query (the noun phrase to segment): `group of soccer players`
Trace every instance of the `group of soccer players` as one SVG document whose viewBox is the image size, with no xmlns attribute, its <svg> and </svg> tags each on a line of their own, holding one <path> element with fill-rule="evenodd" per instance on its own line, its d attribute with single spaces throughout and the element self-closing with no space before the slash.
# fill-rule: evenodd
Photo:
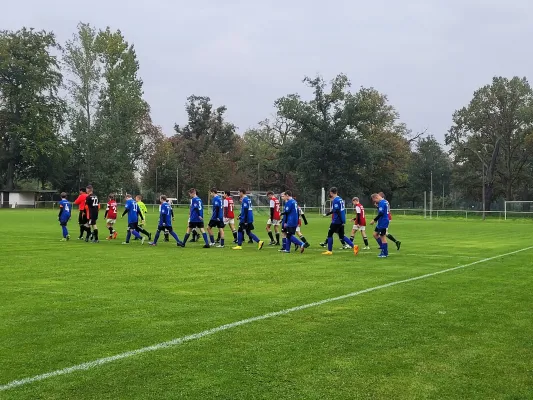
<svg viewBox="0 0 533 400">
<path fill-rule="evenodd" d="M 156 246 L 162 231 L 167 242 L 172 235 L 178 247 L 185 247 L 192 233 L 199 232 L 205 243 L 204 248 L 216 247 L 225 248 L 225 226 L 230 228 L 233 236 L 234 250 L 241 250 L 245 233 L 251 242 L 256 242 L 260 251 L 265 243 L 255 235 L 253 205 L 244 188 L 239 190 L 241 209 L 238 219 L 238 226 L 236 230 L 235 221 L 234 201 L 229 191 L 220 196 L 216 188 L 210 189 L 212 212 L 205 231 L 204 208 L 203 203 L 196 190 L 192 188 L 188 192 L 191 199 L 188 226 L 182 242 L 174 231 L 173 225 L 174 217 L 172 209 L 165 195 L 160 196 L 159 220 L 156 235 L 149 245 Z M 267 194 L 270 206 L 270 215 L 266 227 L 271 246 L 281 246 L 280 252 L 290 253 L 292 243 L 302 254 L 310 245 L 301 231 L 302 220 L 307 225 L 306 217 L 290 191 L 283 192 L 281 197 L 284 202 L 283 211 L 281 210 L 280 201 L 270 190 Z M 331 209 L 325 216 L 331 215 L 332 219 L 326 241 L 320 245 L 328 248 L 322 255 L 332 255 L 334 233 L 338 235 L 344 249 L 351 248 L 356 256 L 360 248 L 354 243 L 355 233 L 360 231 L 365 245 L 364 250 L 370 250 L 366 233 L 366 220 L 364 207 L 356 196 L 352 200 L 356 215 L 350 238 L 345 236 L 346 210 L 344 201 L 338 194 L 337 188 L 333 187 L 328 191 L 331 202 Z M 90 185 L 80 190 L 80 194 L 74 203 L 79 206 L 79 221 L 80 232 L 78 239 L 98 243 L 99 239 L 97 223 L 100 206 L 98 198 L 93 191 L 93 187 Z M 378 223 L 373 234 L 381 250 L 379 257 L 388 257 L 388 239 L 392 240 L 399 251 L 401 243 L 387 232 L 391 218 L 389 203 L 385 199 L 383 193 L 372 194 L 372 200 L 378 210 L 377 216 L 371 221 L 371 225 Z M 126 238 L 123 244 L 129 244 L 132 235 L 143 244 L 145 240 L 141 233 L 151 240 L 152 234 L 144 229 L 147 209 L 140 195 L 133 199 L 131 194 L 127 194 L 123 217 L 127 214 L 128 226 Z M 118 235 L 115 226 L 118 214 L 116 198 L 112 193 L 108 199 L 104 216 L 109 234 L 106 239 L 116 239 Z M 67 224 L 71 216 L 71 209 L 66 193 L 61 193 L 60 209 L 58 218 L 62 228 L 63 240 L 70 240 Z M 215 242 L 215 228 L 218 234 Z"/>
</svg>

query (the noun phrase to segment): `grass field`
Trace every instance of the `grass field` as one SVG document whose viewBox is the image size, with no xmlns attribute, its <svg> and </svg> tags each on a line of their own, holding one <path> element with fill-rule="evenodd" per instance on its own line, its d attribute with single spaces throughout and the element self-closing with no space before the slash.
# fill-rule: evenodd
<svg viewBox="0 0 533 400">
<path fill-rule="evenodd" d="M 154 248 L 134 242 L 122 247 L 126 223 L 120 220 L 118 241 L 89 244 L 75 240 L 60 243 L 61 231 L 54 211 L 1 210 L 0 215 L 0 399 L 472 399 L 533 399 L 533 250 L 531 221 L 498 221 L 430 220 L 396 217 L 390 229 L 403 243 L 401 252 L 391 250 L 389 259 L 378 259 L 375 241 L 371 241 L 372 250 L 354 257 L 352 252 L 335 250 L 333 257 L 322 256 L 318 244 L 327 233 L 328 219 L 311 216 L 304 232 L 312 245 L 304 254 L 279 254 L 275 248 L 246 245 L 241 252 L 224 249 L 202 249 L 200 243 L 190 243 L 185 250 L 165 242 Z M 98 363 L 89 362 L 204 332 L 177 344 Z M 209 331 L 220 326 L 352 293 L 356 295 Z M 11 382 L 60 370 L 61 374 L 11 387 Z M 181 239 L 187 216 L 179 214 L 175 226 Z M 465 267 L 411 281 L 400 281 L 460 266 Z M 156 218 L 152 213 L 148 220 L 149 230 L 155 230 Z M 78 236 L 76 221 L 70 221 L 71 236 Z M 76 370 L 62 370 L 84 363 L 90 363 Z M 256 230 L 261 238 L 267 237 L 262 229 Z"/>
</svg>

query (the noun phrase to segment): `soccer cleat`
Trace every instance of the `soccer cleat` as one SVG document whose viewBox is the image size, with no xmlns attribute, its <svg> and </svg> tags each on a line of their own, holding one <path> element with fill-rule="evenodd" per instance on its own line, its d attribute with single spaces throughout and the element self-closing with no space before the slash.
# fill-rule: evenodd
<svg viewBox="0 0 533 400">
<path fill-rule="evenodd" d="M 112 236 L 108 236 L 107 235 L 106 240 L 111 240 L 112 238 Z"/>
<path fill-rule="evenodd" d="M 131 243 L 127 242 L 122 242 L 122 245 L 128 245 Z"/>
<path fill-rule="evenodd" d="M 226 246 L 219 244 L 215 246 L 217 247 L 215 248 L 223 248 Z"/>
<path fill-rule="evenodd" d="M 388 256 L 384 254 L 380 254 L 379 256 L 378 254 L 378 258 L 387 258 Z"/>
<path fill-rule="evenodd" d="M 112 239 L 116 239 L 118 236 L 118 232 L 116 231 L 114 231 L 112 237 Z"/>
<path fill-rule="evenodd" d="M 212 247 L 208 244 L 206 244 L 202 247 L 205 248 L 209 248 Z"/>
<path fill-rule="evenodd" d="M 326 242 L 322 242 L 318 244 L 322 247 L 326 247 L 327 245 L 327 243 Z"/>
<path fill-rule="evenodd" d="M 280 242 L 276 242 L 275 244 L 276 246 L 280 246 Z"/>
<path fill-rule="evenodd" d="M 216 243 L 210 243 L 209 245 L 212 247 L 216 246 Z"/>
<path fill-rule="evenodd" d="M 67 235 L 66 238 L 67 241 L 71 240 L 70 239 L 70 235 Z"/>
<path fill-rule="evenodd" d="M 254 243 L 253 239 L 249 239 L 248 242 L 249 244 L 253 244 Z"/>
<path fill-rule="evenodd" d="M 181 247 L 184 248 L 185 246 L 185 244 L 183 242 L 179 241 L 177 243 L 177 247 Z"/>
<path fill-rule="evenodd" d="M 320 254 L 324 255 L 330 255 L 334 254 L 330 251 L 326 251 Z"/>
<path fill-rule="evenodd" d="M 354 245 L 353 250 L 355 257 L 359 252 L 359 247 L 358 245 Z"/>
<path fill-rule="evenodd" d="M 145 239 L 143 236 L 141 239 L 141 245 L 144 245 Z"/>
<path fill-rule="evenodd" d="M 263 248 L 264 242 L 265 241 L 259 241 L 258 244 L 258 250 L 261 250 Z"/>
<path fill-rule="evenodd" d="M 362 249 L 365 250 L 370 250 L 370 247 L 368 246 L 366 246 Z"/>
<path fill-rule="evenodd" d="M 271 241 L 269 244 L 269 246 L 275 246 L 276 244 L 276 242 L 275 241 Z"/>
<path fill-rule="evenodd" d="M 344 244 L 346 245 L 343 245 L 342 249 L 346 250 L 347 249 L 351 249 L 351 248 L 348 244 Z"/>
<path fill-rule="evenodd" d="M 397 251 L 399 251 L 401 246 L 401 241 L 397 241 L 396 243 Z"/>
<path fill-rule="evenodd" d="M 153 242 L 150 241 L 148 244 L 151 246 L 157 246 L 157 244 Z"/>
<path fill-rule="evenodd" d="M 100 243 L 99 240 L 92 240 L 91 242 L 97 244 L 95 243 Z"/>
<path fill-rule="evenodd" d="M 236 246 L 231 249 L 236 250 L 242 250 L 242 246 L 236 245 L 238 246 Z"/>
<path fill-rule="evenodd" d="M 309 248 L 310 246 L 311 245 L 307 242 L 303 244 L 305 245 L 302 247 L 306 248 Z"/>
<path fill-rule="evenodd" d="M 61 242 L 64 242 L 68 240 L 65 238 L 60 239 Z"/>
<path fill-rule="evenodd" d="M 305 246 L 301 246 L 300 249 L 300 254 L 304 253 L 305 249 Z"/>
<path fill-rule="evenodd" d="M 278 252 L 284 253 L 288 253 L 290 252 L 285 249 L 279 249 Z"/>
</svg>

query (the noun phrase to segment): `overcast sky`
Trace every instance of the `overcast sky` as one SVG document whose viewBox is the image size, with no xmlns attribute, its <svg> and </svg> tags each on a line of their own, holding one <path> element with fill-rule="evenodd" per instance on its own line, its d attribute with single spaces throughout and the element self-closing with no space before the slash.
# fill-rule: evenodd
<svg viewBox="0 0 533 400">
<path fill-rule="evenodd" d="M 301 82 L 303 76 L 320 74 L 329 80 L 341 71 L 347 74 L 355 90 L 361 86 L 372 86 L 387 95 L 409 128 L 416 132 L 425 129 L 441 140 L 449 127 L 453 111 L 467 104 L 476 89 L 490 82 L 494 75 L 532 77 L 533 3 L 529 0 L 384 0 L 380 1 L 302 0 L 271 1 L 235 0 L 172 1 L 168 0 L 93 0 L 89 1 L 45 0 L 4 1 L 0 14 L 0 29 L 16 30 L 24 26 L 54 31 L 61 43 L 71 37 L 80 21 L 102 28 L 120 29 L 130 43 L 134 43 L 139 59 L 146 100 L 151 104 L 154 122 L 162 126 L 167 135 L 172 133 L 174 123 L 186 124 L 184 106 L 187 95 L 209 95 L 216 106 L 226 104 L 228 120 L 236 124 L 241 132 L 272 114 L 274 101 L 283 95 L 297 92 L 306 97 L 310 94 Z"/>
</svg>

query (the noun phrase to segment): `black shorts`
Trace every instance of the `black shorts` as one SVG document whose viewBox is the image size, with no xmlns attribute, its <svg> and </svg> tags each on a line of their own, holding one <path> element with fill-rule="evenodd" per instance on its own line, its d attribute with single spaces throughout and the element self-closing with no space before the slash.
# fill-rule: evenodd
<svg viewBox="0 0 533 400">
<path fill-rule="evenodd" d="M 211 220 L 210 219 L 208 226 L 211 228 L 217 228 L 221 229 L 225 227 L 225 225 L 223 221 Z"/>
<path fill-rule="evenodd" d="M 91 225 L 96 225 L 96 223 L 98 219 L 98 213 L 93 213 L 88 220 L 88 224 Z"/>
<path fill-rule="evenodd" d="M 138 222 L 131 222 L 133 223 L 128 223 L 128 227 L 129 229 L 138 230 Z"/>
<path fill-rule="evenodd" d="M 78 221 L 80 225 L 84 225 L 88 222 L 85 211 L 79 211 L 79 216 Z"/>
<path fill-rule="evenodd" d="M 374 231 L 377 232 L 379 236 L 386 236 L 387 232 L 387 228 L 382 228 L 376 227 Z"/>
<path fill-rule="evenodd" d="M 344 225 L 342 224 L 335 224 L 331 223 L 330 226 L 328 233 L 328 237 L 332 237 L 336 232 L 342 239 L 345 235 L 344 228 Z"/>
<path fill-rule="evenodd" d="M 288 235 L 295 235 L 296 233 L 296 231 L 297 227 L 285 227 L 287 228 L 283 228 L 285 229 L 285 233 Z"/>
<path fill-rule="evenodd" d="M 172 226 L 166 225 L 159 225 L 158 227 L 158 231 L 164 231 L 173 232 L 173 230 Z"/>
<path fill-rule="evenodd" d="M 193 229 L 197 228 L 201 229 L 204 228 L 204 222 L 189 222 L 189 226 L 188 224 L 189 229 Z"/>
<path fill-rule="evenodd" d="M 254 226 L 253 223 L 248 223 L 246 228 L 244 222 L 240 222 L 239 225 L 239 231 L 241 232 L 248 231 L 252 231 L 254 230 Z"/>
</svg>

